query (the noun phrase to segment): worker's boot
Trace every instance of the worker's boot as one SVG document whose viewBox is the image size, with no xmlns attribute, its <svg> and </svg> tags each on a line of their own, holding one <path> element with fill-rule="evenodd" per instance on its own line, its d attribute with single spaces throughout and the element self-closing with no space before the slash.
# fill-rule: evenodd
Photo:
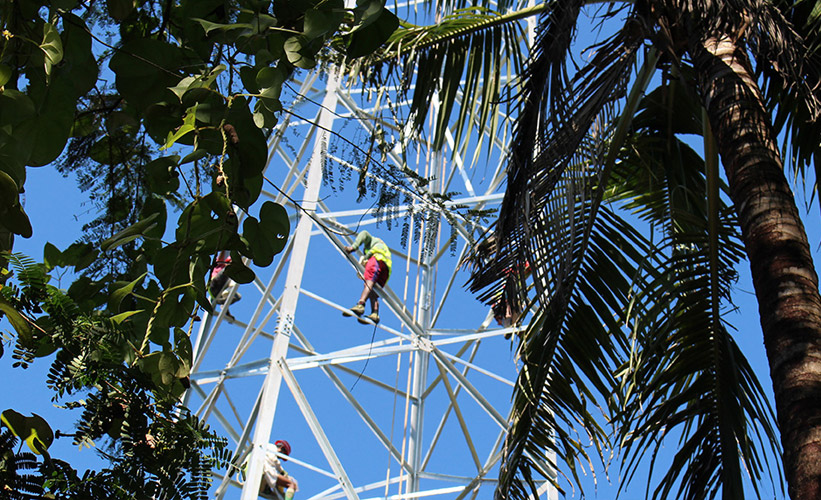
<svg viewBox="0 0 821 500">
<path fill-rule="evenodd" d="M 374 324 L 378 324 L 380 319 L 378 314 L 375 312 L 373 312 L 369 315 L 368 315 L 363 318 L 358 318 L 358 322 L 362 324 L 370 324 L 369 322 L 364 319 L 365 318 L 370 319 Z"/>
<path fill-rule="evenodd" d="M 361 316 L 364 314 L 365 310 L 365 305 L 361 303 L 359 303 L 352 307 L 351 307 L 350 311 L 343 311 L 343 316 L 348 316 L 346 317 L 352 316 L 351 312 L 357 316 Z"/>
</svg>

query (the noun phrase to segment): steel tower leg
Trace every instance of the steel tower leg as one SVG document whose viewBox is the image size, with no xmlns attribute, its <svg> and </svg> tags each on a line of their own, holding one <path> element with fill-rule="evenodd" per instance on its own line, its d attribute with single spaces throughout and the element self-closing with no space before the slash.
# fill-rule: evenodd
<svg viewBox="0 0 821 500">
<path fill-rule="evenodd" d="M 417 349 L 414 353 L 413 373 L 411 393 L 412 403 L 412 412 L 410 418 L 410 436 L 408 449 L 410 461 L 413 468 L 410 474 L 410 479 L 406 492 L 410 494 L 417 493 L 420 489 L 420 475 L 424 445 L 423 438 L 425 407 L 424 394 L 427 384 L 427 376 L 430 366 L 431 351 L 425 349 Z M 422 230 L 422 241 L 419 242 L 422 256 L 422 266 L 416 320 L 422 329 L 420 343 L 424 345 L 431 340 L 434 293 L 434 252 L 425 247 L 423 242 L 434 234 L 439 236 L 441 215 L 428 216 Z M 440 154 L 433 154 L 428 176 L 437 179 L 429 188 L 430 193 L 440 192 L 439 186 L 445 174 Z"/>
<path fill-rule="evenodd" d="M 317 120 L 320 126 L 315 140 L 313 154 L 309 163 L 305 193 L 298 225 L 294 233 L 294 245 L 292 250 L 283 293 L 279 319 L 277 325 L 266 377 L 263 385 L 260 409 L 253 437 L 246 482 L 242 491 L 241 500 L 253 500 L 258 497 L 262 476 L 262 465 L 270 438 L 283 374 L 276 365 L 286 358 L 291 336 L 305 263 L 313 225 L 313 217 L 319 198 L 319 190 L 322 178 L 322 165 L 329 132 L 332 128 L 337 100 L 336 92 L 339 82 L 337 74 L 329 74 L 327 89 Z"/>
</svg>

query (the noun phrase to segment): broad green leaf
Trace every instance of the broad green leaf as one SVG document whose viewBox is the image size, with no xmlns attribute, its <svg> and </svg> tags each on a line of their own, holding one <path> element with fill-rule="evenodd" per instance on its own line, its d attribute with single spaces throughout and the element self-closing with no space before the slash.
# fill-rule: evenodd
<svg viewBox="0 0 821 500">
<path fill-rule="evenodd" d="M 87 243 L 81 243 L 77 242 L 69 246 L 66 250 L 62 252 L 62 257 L 61 266 L 75 266 L 75 273 L 86 268 L 95 260 L 98 254 L 97 250 L 93 248 L 91 244 Z"/>
<path fill-rule="evenodd" d="M 71 9 L 66 9 L 67 13 L 63 14 L 63 26 L 64 30 L 62 35 L 64 54 L 64 59 L 61 65 L 61 71 L 64 67 L 66 73 L 65 77 L 70 81 L 75 96 L 82 96 L 88 93 L 96 84 L 99 71 L 98 63 L 92 51 L 92 42 L 91 31 L 83 20 L 74 14 L 68 13 Z"/>
<path fill-rule="evenodd" d="M 228 148 L 230 162 L 225 162 L 224 169 L 228 175 L 229 181 L 233 191 L 233 202 L 238 206 L 245 208 L 249 207 L 259 196 L 263 183 L 262 172 L 267 162 L 268 150 L 264 132 L 255 125 L 252 114 L 245 99 L 236 98 L 229 112 L 227 122 L 234 127 L 241 147 L 230 144 Z"/>
<path fill-rule="evenodd" d="M 56 27 L 50 23 L 44 23 L 43 34 L 43 40 L 40 45 L 40 49 L 44 52 L 45 56 L 44 61 L 44 68 L 48 79 L 51 75 L 53 66 L 59 64 L 63 57 L 63 50 L 62 41 Z"/>
<path fill-rule="evenodd" d="M 106 251 L 110 250 L 135 239 L 151 229 L 158 214 L 154 213 L 144 219 L 121 231 L 101 243 L 101 250 Z"/>
<path fill-rule="evenodd" d="M 314 67 L 316 63 L 309 51 L 305 48 L 309 42 L 304 36 L 292 36 L 285 41 L 284 46 L 285 53 L 288 60 L 291 64 L 298 68 L 305 69 L 309 69 Z"/>
<path fill-rule="evenodd" d="M 174 338 L 175 352 L 181 361 L 181 370 L 177 372 L 178 379 L 189 375 L 193 360 L 193 348 L 190 337 L 182 328 L 174 328 Z"/>
<path fill-rule="evenodd" d="M 0 170 L 0 212 L 5 208 L 9 208 L 14 205 L 17 204 L 19 196 L 19 189 L 12 177 L 2 170 Z"/>
<path fill-rule="evenodd" d="M 179 157 L 175 155 L 158 158 L 147 164 L 145 168 L 148 185 L 152 192 L 163 195 L 170 193 L 176 192 L 179 187 L 179 175 L 177 172 L 177 162 Z"/>
<path fill-rule="evenodd" d="M 248 9 L 252 12 L 263 12 L 267 11 L 270 7 L 272 0 L 240 0 L 239 2 L 240 6 L 244 9 Z"/>
<path fill-rule="evenodd" d="M 195 297 L 196 293 L 191 282 L 185 282 L 164 290 L 162 294 L 162 301 L 152 320 L 152 327 L 149 338 L 153 342 L 159 345 L 167 347 L 169 342 L 169 328 L 180 327 L 188 323 L 195 306 Z M 183 262 L 181 267 L 185 267 Z"/>
<path fill-rule="evenodd" d="M 279 67 L 264 67 L 257 72 L 255 80 L 256 86 L 261 90 L 271 89 L 271 92 L 266 95 L 266 97 L 279 98 L 283 83 L 287 80 L 287 76 L 283 70 Z"/>
<path fill-rule="evenodd" d="M 213 93 L 209 93 L 207 99 L 201 99 L 197 101 L 196 118 L 198 122 L 216 127 L 218 126 L 225 115 L 227 108 L 225 100 L 220 96 Z M 218 154 L 222 152 L 222 142 L 220 139 L 219 149 L 211 153 Z M 198 143 L 202 142 L 203 137 L 201 134 Z M 219 135 L 218 131 L 213 134 Z M 197 147 L 202 148 L 200 144 Z"/>
<path fill-rule="evenodd" d="M 21 204 L 17 203 L 0 212 L 2 219 L 0 223 L 12 232 L 26 238 L 31 238 L 33 231 L 29 218 L 20 205 Z"/>
<path fill-rule="evenodd" d="M 141 309 L 139 310 L 130 310 L 113 316 L 109 319 L 114 322 L 118 324 L 122 324 L 126 320 L 135 315 L 145 311 Z"/>
<path fill-rule="evenodd" d="M 52 7 L 66 11 L 70 11 L 74 9 L 78 4 L 80 0 L 52 0 L 50 3 Z"/>
<path fill-rule="evenodd" d="M 248 242 L 253 255 L 254 264 L 261 267 L 269 265 L 275 255 L 282 251 L 287 241 L 290 225 L 286 210 L 281 205 L 267 200 L 260 209 L 260 220 L 250 217 L 246 218 L 243 228 L 243 236 Z"/>
<path fill-rule="evenodd" d="M 184 157 L 180 162 L 181 165 L 197 161 L 207 156 L 208 152 L 203 149 L 197 149 Z"/>
<path fill-rule="evenodd" d="M 11 409 L 5 409 L 0 416 L 0 421 L 8 427 L 13 434 L 25 441 L 34 454 L 42 454 L 49 448 L 53 441 L 54 437 L 53 431 L 45 419 L 33 413 L 31 417 L 26 417 L 19 413 Z"/>
<path fill-rule="evenodd" d="M 81 276 L 72 283 L 69 288 L 67 294 L 77 305 L 80 310 L 87 312 L 103 306 L 108 295 L 100 292 L 105 288 L 105 284 L 99 281 L 95 281 L 86 276 Z"/>
<path fill-rule="evenodd" d="M 249 30 L 253 29 L 253 25 L 248 23 L 224 24 L 211 22 L 203 19 L 195 18 L 193 20 L 199 23 L 203 28 L 207 34 L 217 30 L 226 32 L 233 30 Z"/>
<path fill-rule="evenodd" d="M 246 90 L 250 93 L 259 93 L 259 88 L 256 83 L 256 79 L 259 72 L 256 67 L 246 66 L 242 66 L 239 71 L 241 81 Z"/>
<path fill-rule="evenodd" d="M 144 273 L 136 279 L 120 287 L 112 292 L 109 301 L 109 305 L 113 310 L 117 311 L 125 298 L 132 293 L 135 287 L 146 277 L 147 273 Z"/>
<path fill-rule="evenodd" d="M 254 121 L 259 128 L 271 128 L 277 123 L 273 113 L 281 110 L 281 103 L 279 100 L 283 83 L 287 80 L 287 74 L 278 66 L 276 67 L 267 67 L 263 68 L 257 73 L 256 80 L 256 85 L 260 90 L 261 103 L 269 113 L 258 116 L 261 110 L 257 103 Z"/>
<path fill-rule="evenodd" d="M 130 15 L 133 10 L 134 6 L 133 0 L 106 0 L 109 15 L 116 21 L 123 21 Z"/>
<path fill-rule="evenodd" d="M 39 132 L 37 110 L 41 103 L 36 104 L 30 96 L 14 89 L 6 88 L 0 95 L 0 168 L 12 177 L 18 186 L 24 185 L 25 176 L 25 166 L 30 163 L 32 156 L 37 155 L 38 140 Z M 45 87 L 44 81 L 41 87 Z M 73 118 L 73 107 L 71 113 Z"/>
<path fill-rule="evenodd" d="M 154 273 L 162 286 L 167 287 L 177 284 L 183 283 L 187 281 L 187 269 L 182 265 L 177 265 L 177 260 L 188 259 L 188 254 L 176 243 L 164 247 L 155 253 L 152 257 L 152 263 L 154 266 Z M 183 218 L 181 216 L 181 223 Z"/>
<path fill-rule="evenodd" d="M 320 10 L 315 8 L 306 10 L 304 20 L 303 35 L 309 39 L 313 39 L 321 37 L 325 35 L 334 33 L 338 28 L 345 14 L 344 8 L 336 9 L 324 9 Z"/>
<path fill-rule="evenodd" d="M 214 191 L 206 196 L 189 204 L 185 209 L 180 217 L 176 235 L 177 241 L 187 245 L 195 245 L 197 252 L 214 253 L 224 245 L 235 231 L 235 222 L 231 223 L 231 219 L 236 220 L 236 216 L 232 210 L 230 201 L 222 192 Z"/>
<path fill-rule="evenodd" d="M 272 113 L 276 113 L 282 110 L 282 104 L 279 98 L 270 96 L 274 93 L 279 94 L 279 92 L 274 92 L 272 87 L 271 89 L 266 89 L 262 92 L 260 96 L 261 98 L 259 102 L 263 105 L 265 109 L 266 109 Z"/>
<path fill-rule="evenodd" d="M 268 29 L 277 27 L 279 23 L 277 18 L 271 16 L 261 12 L 254 15 L 251 19 L 252 29 L 256 33 L 263 33 Z"/>
<path fill-rule="evenodd" d="M 56 246 L 49 242 L 46 242 L 44 249 L 44 263 L 46 267 L 49 271 L 57 267 L 62 265 L 62 255 L 60 251 Z"/>
<path fill-rule="evenodd" d="M 4 86 L 7 82 L 8 83 L 12 75 L 12 70 L 8 65 L 0 63 L 0 86 Z"/>
<path fill-rule="evenodd" d="M 191 64 L 196 64 L 197 60 L 194 53 L 170 43 L 154 39 L 142 38 L 129 40 L 113 55 L 109 66 L 116 75 L 116 85 L 123 98 L 139 111 L 144 111 L 150 106 L 174 97 L 168 89 L 179 83 L 180 75 Z"/>
<path fill-rule="evenodd" d="M 182 102 L 184 96 L 189 92 L 200 89 L 208 89 L 212 88 L 214 83 L 219 75 L 226 69 L 225 65 L 220 64 L 211 70 L 208 75 L 190 76 L 184 78 L 175 86 L 169 88 Z"/>
<path fill-rule="evenodd" d="M 31 327 L 21 313 L 2 297 L 0 295 L 0 309 L 6 316 L 17 333 L 19 338 L 24 344 L 33 341 L 33 335 Z"/>
<path fill-rule="evenodd" d="M 164 145 L 159 150 L 164 150 L 172 146 L 178 140 L 189 133 L 196 130 L 196 112 L 197 104 L 187 110 L 183 118 L 183 123 L 177 131 L 173 133 L 169 132 L 169 135 Z"/>
<path fill-rule="evenodd" d="M 197 282 L 195 282 L 196 293 L 196 297 L 195 299 L 197 304 L 210 314 L 214 314 L 214 309 L 207 295 L 205 286 L 199 287 Z"/>
<path fill-rule="evenodd" d="M 264 45 L 254 52 L 255 61 L 257 66 L 268 65 L 280 60 L 285 53 L 284 50 L 284 44 L 288 34 L 281 32 L 270 32 L 264 39 Z"/>
<path fill-rule="evenodd" d="M 164 385 L 169 385 L 174 381 L 180 363 L 172 353 L 163 351 L 159 353 L 160 356 L 158 362 L 158 370 L 161 376 Z"/>
<path fill-rule="evenodd" d="M 367 0 L 356 7 L 362 14 L 360 24 L 355 27 L 349 35 L 347 52 L 347 56 L 351 58 L 361 57 L 372 53 L 387 41 L 391 35 L 399 26 L 399 19 L 391 12 L 384 8 L 384 3 L 379 0 Z"/>
<path fill-rule="evenodd" d="M 235 257 L 232 252 L 232 262 L 226 267 L 225 272 L 228 277 L 238 283 L 243 284 L 252 282 L 255 277 L 255 273 L 242 262 L 238 255 Z"/>
<path fill-rule="evenodd" d="M 143 233 L 145 237 L 143 246 L 152 243 L 160 244 L 159 242 L 165 232 L 167 220 L 167 206 L 163 199 L 155 197 L 151 197 L 146 201 L 140 214 L 140 218 L 144 220 L 152 215 L 156 214 L 155 225 L 146 229 Z"/>
<path fill-rule="evenodd" d="M 28 92 L 36 107 L 37 113 L 33 119 L 25 123 L 25 129 L 15 130 L 16 134 L 30 134 L 33 141 L 33 148 L 28 159 L 28 166 L 44 166 L 55 160 L 62 152 L 70 136 L 74 120 L 77 101 L 76 88 L 72 78 L 63 71 L 61 66 L 48 85 L 41 79 L 31 80 Z"/>
<path fill-rule="evenodd" d="M 88 153 L 89 158 L 103 165 L 116 165 L 130 160 L 129 151 L 124 150 L 121 146 L 121 141 L 114 137 L 106 135 L 96 142 L 90 149 Z"/>
<path fill-rule="evenodd" d="M 255 106 L 255 111 L 253 116 L 255 124 L 261 129 L 265 128 L 270 129 L 277 125 L 278 120 L 274 112 L 270 110 L 268 106 L 261 102 L 258 102 Z M 278 99 L 276 102 L 279 103 Z"/>
<path fill-rule="evenodd" d="M 191 88 L 194 83 L 198 81 L 198 78 L 194 76 L 187 76 L 180 81 L 177 85 L 173 87 L 168 87 L 182 102 L 183 94 Z"/>
</svg>

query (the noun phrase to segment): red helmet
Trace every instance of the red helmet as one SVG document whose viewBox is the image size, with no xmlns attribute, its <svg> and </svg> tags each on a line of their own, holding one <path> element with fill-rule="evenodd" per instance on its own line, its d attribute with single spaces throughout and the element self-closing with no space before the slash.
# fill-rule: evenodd
<svg viewBox="0 0 821 500">
<path fill-rule="evenodd" d="M 281 448 L 283 453 L 286 455 L 290 455 L 291 450 L 291 446 L 290 445 L 287 441 L 283 440 L 277 440 L 275 443 L 276 446 Z"/>
</svg>

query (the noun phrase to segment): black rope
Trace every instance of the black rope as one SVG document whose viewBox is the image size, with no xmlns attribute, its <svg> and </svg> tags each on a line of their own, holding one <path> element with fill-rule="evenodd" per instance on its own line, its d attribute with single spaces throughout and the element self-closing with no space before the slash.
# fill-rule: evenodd
<svg viewBox="0 0 821 500">
<path fill-rule="evenodd" d="M 349 392 L 352 392 L 354 388 L 364 373 L 364 372 L 368 365 L 371 356 L 373 344 L 375 338 L 375 334 L 377 329 L 377 325 L 375 323 L 374 326 L 372 336 L 369 346 L 368 356 L 366 362 L 361 371 L 352 385 L 349 389 Z"/>
</svg>

